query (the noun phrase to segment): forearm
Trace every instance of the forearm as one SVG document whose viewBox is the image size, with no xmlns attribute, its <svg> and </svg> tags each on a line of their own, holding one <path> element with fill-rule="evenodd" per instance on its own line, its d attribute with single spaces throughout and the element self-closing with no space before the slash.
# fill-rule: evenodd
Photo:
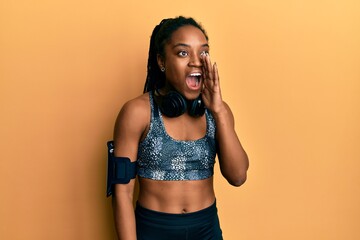
<svg viewBox="0 0 360 240">
<path fill-rule="evenodd" d="M 118 240 L 136 240 L 136 228 L 134 211 L 133 206 L 132 197 L 128 196 L 115 197 L 114 195 L 113 200 L 113 208 L 115 224 L 116 231 L 118 238 Z"/>
<path fill-rule="evenodd" d="M 213 114 L 216 122 L 217 133 L 218 151 L 218 157 L 222 174 L 227 179 L 229 183 L 235 186 L 240 186 L 245 182 L 246 178 L 246 174 L 249 164 L 248 158 L 246 153 L 243 148 L 239 140 L 234 128 L 234 120 L 233 116 L 229 107 L 224 103 L 224 108 L 217 113 Z"/>
</svg>

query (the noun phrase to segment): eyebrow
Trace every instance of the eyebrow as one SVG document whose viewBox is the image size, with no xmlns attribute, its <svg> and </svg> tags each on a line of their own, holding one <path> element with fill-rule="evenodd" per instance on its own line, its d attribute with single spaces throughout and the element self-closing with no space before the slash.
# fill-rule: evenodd
<svg viewBox="0 0 360 240">
<path fill-rule="evenodd" d="M 180 47 L 178 46 L 187 47 L 192 47 L 190 45 L 183 43 L 178 43 L 174 45 L 173 48 Z M 209 47 L 209 44 L 208 43 L 204 43 L 206 44 L 201 45 L 201 47 Z"/>
</svg>

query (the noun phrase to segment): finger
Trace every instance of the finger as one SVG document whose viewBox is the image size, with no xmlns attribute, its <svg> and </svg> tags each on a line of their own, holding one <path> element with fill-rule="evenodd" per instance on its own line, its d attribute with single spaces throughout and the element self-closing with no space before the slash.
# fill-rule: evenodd
<svg viewBox="0 0 360 240">
<path fill-rule="evenodd" d="M 207 70 L 205 56 L 204 56 L 201 58 L 202 62 L 202 74 L 203 80 L 206 80 L 207 78 Z"/>
<path fill-rule="evenodd" d="M 202 58 L 202 65 L 204 77 L 205 81 L 209 76 L 209 68 L 207 59 L 207 55 L 204 55 Z"/>
<path fill-rule="evenodd" d="M 211 57 L 207 54 L 205 58 L 206 59 L 206 63 L 207 73 L 208 80 L 213 80 L 213 70 L 210 58 Z"/>
<path fill-rule="evenodd" d="M 202 65 L 203 69 L 203 73 L 205 76 L 205 78 L 207 78 L 209 74 L 209 67 L 207 58 L 207 54 L 202 57 L 202 61 L 203 67 Z"/>
<path fill-rule="evenodd" d="M 206 64 L 205 55 L 201 57 L 202 67 L 201 66 L 202 73 L 202 77 L 205 82 L 205 79 L 207 79 L 207 75 L 206 71 L 207 73 Z"/>
<path fill-rule="evenodd" d="M 218 68 L 216 62 L 215 62 L 213 67 L 214 75 L 214 84 L 216 87 L 219 86 L 219 79 Z"/>
</svg>

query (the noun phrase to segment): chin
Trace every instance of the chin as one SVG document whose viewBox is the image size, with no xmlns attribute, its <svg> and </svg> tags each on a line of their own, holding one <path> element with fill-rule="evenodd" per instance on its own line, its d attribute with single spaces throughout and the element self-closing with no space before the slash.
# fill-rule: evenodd
<svg viewBox="0 0 360 240">
<path fill-rule="evenodd" d="M 201 91 L 198 91 L 196 92 L 184 94 L 184 97 L 189 100 L 193 100 L 199 97 L 201 93 Z"/>
</svg>

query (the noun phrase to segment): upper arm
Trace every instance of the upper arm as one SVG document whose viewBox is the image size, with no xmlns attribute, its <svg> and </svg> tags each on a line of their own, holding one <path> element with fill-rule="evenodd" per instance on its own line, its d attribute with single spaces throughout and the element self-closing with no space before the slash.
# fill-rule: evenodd
<svg viewBox="0 0 360 240">
<path fill-rule="evenodd" d="M 132 162 L 136 161 L 137 157 L 138 145 L 141 138 L 149 123 L 150 115 L 150 109 L 149 104 L 144 97 L 140 97 L 125 103 L 120 112 L 116 120 L 114 131 L 114 155 L 117 157 L 128 157 Z M 132 194 L 135 180 L 133 178 L 129 184 L 117 184 L 115 187 L 115 192 L 121 191 L 125 191 Z"/>
<path fill-rule="evenodd" d="M 137 157 L 137 150 L 140 139 L 146 128 L 149 123 L 150 108 L 147 103 L 142 96 L 142 98 L 137 98 L 128 102 L 124 104 L 116 120 L 114 131 L 114 152 L 115 156 L 129 157 L 131 161 L 135 161 Z"/>
</svg>

